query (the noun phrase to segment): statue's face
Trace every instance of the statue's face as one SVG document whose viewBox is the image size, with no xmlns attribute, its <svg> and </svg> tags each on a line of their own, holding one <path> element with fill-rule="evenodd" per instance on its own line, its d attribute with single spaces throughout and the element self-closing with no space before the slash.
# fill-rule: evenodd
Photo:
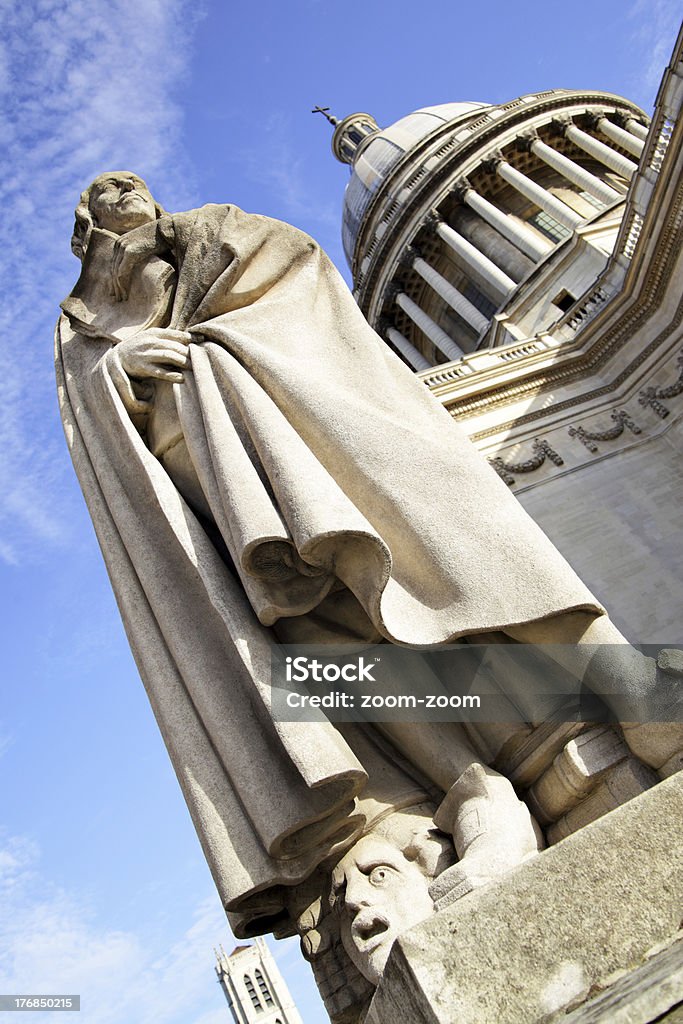
<svg viewBox="0 0 683 1024">
<path fill-rule="evenodd" d="M 373 984 L 378 984 L 395 938 L 408 928 L 430 916 L 434 908 L 428 892 L 429 882 L 416 863 L 407 860 L 402 852 L 384 838 L 368 835 L 357 842 L 336 867 L 334 874 L 335 889 L 345 887 L 341 912 L 341 938 L 344 949 L 358 970 Z"/>
<path fill-rule="evenodd" d="M 119 235 L 156 219 L 156 211 L 154 201 L 144 181 L 130 172 L 114 172 L 99 176 L 92 184 L 90 190 L 89 209 L 97 226 Z"/>
</svg>

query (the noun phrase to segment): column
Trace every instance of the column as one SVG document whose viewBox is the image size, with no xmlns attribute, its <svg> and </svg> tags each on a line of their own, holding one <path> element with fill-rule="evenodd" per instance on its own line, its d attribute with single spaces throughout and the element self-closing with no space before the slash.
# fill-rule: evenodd
<svg viewBox="0 0 683 1024">
<path fill-rule="evenodd" d="M 489 320 L 455 287 L 436 271 L 421 257 L 415 257 L 412 262 L 413 268 L 448 304 L 457 314 L 479 333 L 487 329 L 489 324 Z"/>
<path fill-rule="evenodd" d="M 564 129 L 566 136 L 579 147 L 617 173 L 630 180 L 638 167 L 635 163 L 585 132 L 571 122 Z"/>
<path fill-rule="evenodd" d="M 534 139 L 530 144 L 530 150 L 548 165 L 557 171 L 569 180 L 605 204 L 610 204 L 623 198 L 622 194 L 611 187 L 596 176 L 563 154 L 554 149 L 539 139 Z"/>
<path fill-rule="evenodd" d="M 624 129 L 611 121 L 607 117 L 603 116 L 596 120 L 596 125 L 601 132 L 612 141 L 634 155 L 639 158 L 642 152 L 645 143 L 639 138 L 635 137 L 631 132 Z"/>
<path fill-rule="evenodd" d="M 625 126 L 629 132 L 644 142 L 646 140 L 650 129 L 633 118 L 626 118 L 624 122 Z"/>
<path fill-rule="evenodd" d="M 552 243 L 537 236 L 522 224 L 516 221 L 478 193 L 472 187 L 467 187 L 462 193 L 462 201 L 481 216 L 488 223 L 526 255 L 536 261 L 544 257 L 553 247 Z"/>
<path fill-rule="evenodd" d="M 504 297 L 516 287 L 516 283 L 493 262 L 466 239 L 441 219 L 437 218 L 435 225 L 436 232 L 443 241 L 483 280 L 491 286 L 500 297 Z"/>
<path fill-rule="evenodd" d="M 418 349 L 394 327 L 392 326 L 387 329 L 386 334 L 387 338 L 393 345 L 405 358 L 413 369 L 417 372 L 431 368 L 431 365 Z"/>
<path fill-rule="evenodd" d="M 395 297 L 397 304 L 435 345 L 444 356 L 451 360 L 458 360 L 464 355 L 463 350 L 412 300 L 405 293 L 401 292 Z"/>
<path fill-rule="evenodd" d="M 582 223 L 584 219 L 566 204 L 528 177 L 513 167 L 504 160 L 500 160 L 496 165 L 496 173 L 519 191 L 523 195 L 552 216 L 560 223 L 572 230 Z"/>
</svg>

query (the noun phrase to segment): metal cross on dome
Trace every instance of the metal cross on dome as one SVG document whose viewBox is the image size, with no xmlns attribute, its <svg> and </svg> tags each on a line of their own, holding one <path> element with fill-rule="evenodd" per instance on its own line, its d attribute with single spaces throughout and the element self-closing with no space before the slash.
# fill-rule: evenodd
<svg viewBox="0 0 683 1024">
<path fill-rule="evenodd" d="M 320 113 L 327 119 L 329 123 L 335 126 L 339 123 L 339 120 L 334 116 L 329 113 L 330 109 L 329 107 L 324 107 L 316 106 L 310 111 L 313 113 Z"/>
</svg>

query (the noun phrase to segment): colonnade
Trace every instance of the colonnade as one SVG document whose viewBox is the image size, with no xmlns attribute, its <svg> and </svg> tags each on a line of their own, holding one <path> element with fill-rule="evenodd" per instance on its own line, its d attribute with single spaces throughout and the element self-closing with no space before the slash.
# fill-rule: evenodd
<svg viewBox="0 0 683 1024">
<path fill-rule="evenodd" d="M 504 269 L 436 213 L 430 217 L 430 228 L 453 253 L 457 262 L 497 303 L 501 303 L 517 284 Z M 479 193 L 468 181 L 460 181 L 455 188 L 458 199 L 523 254 L 537 263 L 554 247 L 550 240 L 541 237 Z M 493 152 L 484 157 L 489 169 L 524 197 L 572 232 L 586 219 L 563 200 L 510 164 L 500 152 Z M 545 164 L 604 205 L 609 205 L 623 198 L 622 193 L 574 160 L 542 140 L 533 131 L 520 136 L 519 142 Z M 458 317 L 480 336 L 488 327 L 490 321 L 460 290 L 440 273 L 420 254 L 409 248 L 407 254 L 410 266 L 445 302 Z M 637 168 L 636 162 L 576 125 L 570 118 L 555 123 L 554 127 L 576 147 L 610 170 L 630 181 Z M 461 346 L 403 290 L 398 290 L 394 302 L 448 360 L 458 360 L 463 354 Z M 635 157 L 640 157 L 648 129 L 631 117 L 622 117 L 620 125 L 597 113 L 590 126 L 611 142 Z M 415 346 L 394 326 L 386 328 L 386 337 L 416 371 L 427 369 L 430 364 Z"/>
</svg>

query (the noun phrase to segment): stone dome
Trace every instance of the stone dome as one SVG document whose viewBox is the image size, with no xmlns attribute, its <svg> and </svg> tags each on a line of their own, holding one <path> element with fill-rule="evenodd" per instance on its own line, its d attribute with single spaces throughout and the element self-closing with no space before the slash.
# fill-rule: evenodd
<svg viewBox="0 0 683 1024">
<path fill-rule="evenodd" d="M 342 219 L 342 241 L 347 260 L 351 264 L 356 240 L 363 217 L 374 195 L 396 164 L 423 139 L 447 123 L 470 120 L 481 110 L 490 105 L 479 102 L 457 102 L 421 108 L 407 115 L 388 127 L 367 136 L 358 147 L 353 158 L 351 177 L 345 191 Z"/>
</svg>

